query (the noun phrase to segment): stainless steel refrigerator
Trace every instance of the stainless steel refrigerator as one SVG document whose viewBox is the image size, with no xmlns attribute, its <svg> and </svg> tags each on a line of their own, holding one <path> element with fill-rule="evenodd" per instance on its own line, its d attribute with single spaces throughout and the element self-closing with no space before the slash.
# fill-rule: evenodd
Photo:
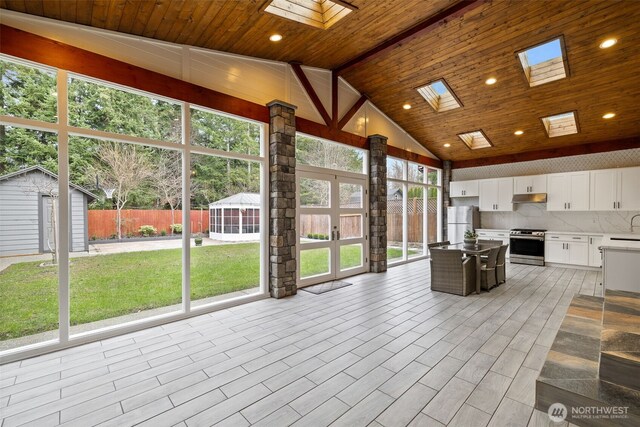
<svg viewBox="0 0 640 427">
<path fill-rule="evenodd" d="M 479 207 L 475 206 L 457 206 L 455 207 L 448 207 L 447 214 L 447 220 L 448 240 L 452 243 L 458 243 L 463 242 L 465 231 L 477 229 L 480 225 Z"/>
</svg>

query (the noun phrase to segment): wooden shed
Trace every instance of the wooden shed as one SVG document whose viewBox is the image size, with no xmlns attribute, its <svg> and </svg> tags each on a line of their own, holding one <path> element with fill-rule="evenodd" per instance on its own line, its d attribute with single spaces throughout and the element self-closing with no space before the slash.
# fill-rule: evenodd
<svg viewBox="0 0 640 427">
<path fill-rule="evenodd" d="M 56 245 L 57 237 L 54 232 L 54 225 L 59 218 L 57 205 L 58 185 L 58 176 L 39 165 L 0 176 L 0 256 L 28 255 L 52 252 Z M 87 205 L 97 197 L 84 188 L 74 184 L 69 184 L 71 225 L 70 230 L 70 251 L 75 252 L 88 251 Z"/>
</svg>

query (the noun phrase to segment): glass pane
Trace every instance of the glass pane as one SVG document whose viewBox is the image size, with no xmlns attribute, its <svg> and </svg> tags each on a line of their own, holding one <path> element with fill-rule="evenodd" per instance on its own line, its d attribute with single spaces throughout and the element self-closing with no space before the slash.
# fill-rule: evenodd
<svg viewBox="0 0 640 427">
<path fill-rule="evenodd" d="M 0 351 L 51 340 L 58 338 L 58 270 L 59 254 L 57 249 L 60 236 L 59 225 L 59 206 L 57 170 L 57 139 L 55 134 L 37 131 L 0 126 L 4 139 L 0 151 L 0 248 L 0 282 Z M 86 196 L 74 187 L 71 193 L 72 200 L 81 199 Z M 78 247 L 72 244 L 71 251 L 82 251 L 85 247 Z M 83 223 L 75 223 L 81 232 Z"/>
<path fill-rule="evenodd" d="M 404 164 L 405 162 L 401 160 L 392 158 L 387 156 L 387 177 L 389 178 L 404 179 L 403 170 Z"/>
<path fill-rule="evenodd" d="M 363 189 L 361 185 L 348 183 L 339 183 L 339 190 L 340 208 L 362 208 L 363 200 Z"/>
<path fill-rule="evenodd" d="M 52 123 L 57 122 L 57 86 L 55 73 L 20 64 L 0 60 L 0 72 L 2 80 L 2 97 L 0 103 L 0 114 L 42 121 Z"/>
<path fill-rule="evenodd" d="M 331 232 L 330 215 L 318 215 L 300 214 L 300 221 L 299 234 L 301 243 L 310 243 L 325 240 L 331 240 Z"/>
<path fill-rule="evenodd" d="M 427 183 L 429 184 L 436 185 L 440 185 L 440 175 L 441 175 L 439 170 L 429 168 L 427 171 Z"/>
<path fill-rule="evenodd" d="M 328 181 L 302 177 L 300 180 L 299 198 L 301 207 L 330 207 L 330 182 Z"/>
<path fill-rule="evenodd" d="M 363 262 L 363 249 L 362 244 L 355 244 L 349 245 L 340 246 L 340 271 L 352 268 L 361 267 Z"/>
<path fill-rule="evenodd" d="M 364 173 L 364 150 L 348 146 L 333 142 L 310 137 L 304 135 L 296 134 L 296 159 L 301 164 L 357 173 Z"/>
<path fill-rule="evenodd" d="M 424 194 L 426 191 L 426 187 L 420 186 L 410 186 L 408 191 L 407 210 L 408 246 L 408 252 L 407 254 L 409 258 L 424 255 L 424 220 L 425 216 L 424 203 Z"/>
<path fill-rule="evenodd" d="M 191 236 L 191 292 L 192 306 L 198 306 L 229 298 L 258 292 L 260 283 L 260 212 L 262 208 L 260 193 L 260 163 L 227 159 L 211 155 L 191 154 L 191 214 L 190 218 Z"/>
<path fill-rule="evenodd" d="M 319 249 L 300 250 L 300 277 L 305 278 L 322 274 L 326 274 L 330 272 L 330 248 L 317 248 Z"/>
<path fill-rule="evenodd" d="M 425 172 L 424 174 L 425 166 L 413 163 L 408 163 L 408 181 L 423 183 L 424 182 Z"/>
<path fill-rule="evenodd" d="M 70 264 L 70 311 L 71 333 L 74 334 L 181 310 L 182 291 L 182 246 L 180 237 L 182 212 L 180 208 L 182 175 L 181 156 L 179 152 L 137 145 L 73 137 L 69 143 L 71 177 L 74 182 L 91 190 L 96 197 L 91 197 L 84 207 L 81 201 L 72 201 L 73 218 L 82 218 L 86 209 L 88 244 L 87 256 L 75 259 Z M 80 246 L 84 241 L 84 230 L 72 239 Z"/>
<path fill-rule="evenodd" d="M 193 144 L 224 151 L 255 155 L 260 155 L 260 125 L 252 122 L 231 117 L 200 109 L 191 108 L 191 140 Z"/>
<path fill-rule="evenodd" d="M 403 203 L 402 184 L 388 181 L 387 186 L 387 258 L 389 263 L 403 259 Z"/>
<path fill-rule="evenodd" d="M 69 78 L 69 125 L 98 130 L 177 143 L 181 143 L 181 108 L 179 104 L 175 104 L 146 95 L 127 90 L 115 89 L 104 84 L 83 80 L 78 77 Z"/>
<path fill-rule="evenodd" d="M 342 240 L 354 238 L 361 238 L 363 234 L 363 222 L 361 214 L 344 214 L 340 216 L 340 239 Z"/>
<path fill-rule="evenodd" d="M 427 191 L 428 198 L 427 199 L 427 222 L 428 226 L 427 231 L 427 235 L 428 243 L 438 242 L 438 230 L 440 222 L 440 218 L 438 206 L 439 194 L 440 189 L 433 187 L 429 187 Z"/>
</svg>

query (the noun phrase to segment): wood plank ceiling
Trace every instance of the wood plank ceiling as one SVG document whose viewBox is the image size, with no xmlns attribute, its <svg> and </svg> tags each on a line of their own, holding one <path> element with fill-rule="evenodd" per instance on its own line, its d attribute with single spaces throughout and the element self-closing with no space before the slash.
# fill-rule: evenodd
<svg viewBox="0 0 640 427">
<path fill-rule="evenodd" d="M 345 69 L 342 65 L 448 8 L 455 6 L 458 0 L 425 0 L 349 1 L 358 9 L 325 31 L 263 12 L 264 1 L 122 0 L 110 1 L 76 0 L 0 0 L 1 8 L 167 41 L 234 53 L 331 69 L 340 69 L 343 77 L 438 157 L 456 161 L 508 155 L 543 149 L 565 149 L 570 146 L 632 138 L 640 142 L 640 72 L 640 2 L 624 0 L 553 1 L 496 0 L 481 2 L 468 8 L 463 15 L 444 20 L 374 56 Z M 562 35 L 568 60 L 569 78 L 530 88 L 515 52 Z M 449 111 L 435 112 L 415 89 L 443 77 L 464 106 Z M 569 111 L 577 112 L 580 133 L 549 139 L 540 118 Z M 493 147 L 471 151 L 456 135 L 481 129 Z M 620 42 L 609 49 L 599 49 L 598 44 L 607 37 L 616 37 Z M 274 33 L 282 34 L 284 38 L 280 43 L 270 43 L 267 38 Z M 606 112 L 615 112 L 617 116 L 610 120 L 601 119 Z M 488 87 L 484 81 L 495 76 L 497 83 Z M 409 111 L 401 107 L 406 103 L 413 105 Z M 514 136 L 516 130 L 525 131 L 522 136 Z"/>
</svg>

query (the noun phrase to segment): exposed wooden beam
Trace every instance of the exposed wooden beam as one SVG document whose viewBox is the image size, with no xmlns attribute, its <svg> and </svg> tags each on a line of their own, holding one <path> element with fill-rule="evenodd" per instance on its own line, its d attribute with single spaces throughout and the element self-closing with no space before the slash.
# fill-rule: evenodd
<svg viewBox="0 0 640 427">
<path fill-rule="evenodd" d="M 364 62 L 372 59 L 395 48 L 405 42 L 418 37 L 449 21 L 461 16 L 484 3 L 488 0 L 462 0 L 452 6 L 420 22 L 412 27 L 385 41 L 371 49 L 348 61 L 334 69 L 335 74 L 339 75 Z"/>
<path fill-rule="evenodd" d="M 332 106 L 332 112 L 331 116 L 332 120 L 332 127 L 337 127 L 338 121 L 338 94 L 339 90 L 338 79 L 338 75 L 332 71 L 331 74 L 331 84 Z M 338 128 L 341 129 L 341 127 Z"/>
<path fill-rule="evenodd" d="M 267 123 L 269 122 L 269 112 L 266 106 L 258 104 L 196 85 L 152 71 L 101 55 L 66 44 L 7 26 L 0 25 L 0 51 L 5 54 L 122 85 L 182 101 L 191 103 Z"/>
<path fill-rule="evenodd" d="M 320 114 L 325 122 L 327 126 L 331 127 L 332 123 L 332 119 L 327 112 L 318 96 L 303 70 L 300 63 L 292 62 L 290 64 L 293 70 L 313 104 L 316 109 Z"/>
<path fill-rule="evenodd" d="M 351 119 L 368 99 L 367 95 L 362 95 L 354 104 L 346 114 L 342 117 L 337 125 L 338 129 L 342 130 L 344 127 Z"/>
<path fill-rule="evenodd" d="M 391 146 L 387 146 L 387 154 L 390 156 L 410 161 L 421 164 L 438 168 L 442 168 L 442 163 L 440 160 L 431 158 L 417 153 L 409 152 L 400 148 L 395 147 Z"/>
<path fill-rule="evenodd" d="M 232 114 L 265 123 L 269 123 L 269 109 L 265 106 L 180 80 L 76 47 L 4 25 L 0 25 L 0 53 L 46 65 L 155 94 Z M 297 130 L 312 136 L 323 138 L 359 148 L 368 149 L 367 138 L 302 118 L 296 117 Z M 400 157 L 412 155 L 396 148 L 395 156 Z"/>
<path fill-rule="evenodd" d="M 556 148 L 518 153 L 516 154 L 457 161 L 452 161 L 452 169 L 457 169 L 520 162 L 571 156 L 606 152 L 636 148 L 640 148 L 640 136 L 631 138 L 599 142 Z"/>
</svg>

